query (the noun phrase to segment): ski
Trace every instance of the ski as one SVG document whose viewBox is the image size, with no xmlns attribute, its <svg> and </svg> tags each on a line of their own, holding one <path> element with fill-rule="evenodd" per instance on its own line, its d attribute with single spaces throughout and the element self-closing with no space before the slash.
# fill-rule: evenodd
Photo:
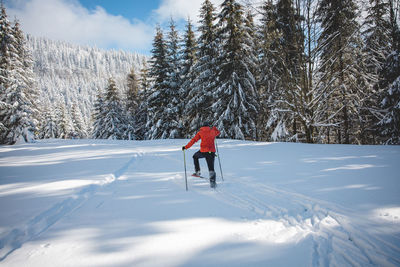
<svg viewBox="0 0 400 267">
<path fill-rule="evenodd" d="M 209 180 L 210 182 L 210 187 L 214 189 L 218 186 L 217 185 L 215 181 L 213 181 L 206 177 L 197 175 L 195 174 L 190 175 L 193 177 Z"/>
<path fill-rule="evenodd" d="M 191 176 L 193 177 L 205 179 L 209 179 L 207 178 L 206 177 L 193 174 Z"/>
</svg>

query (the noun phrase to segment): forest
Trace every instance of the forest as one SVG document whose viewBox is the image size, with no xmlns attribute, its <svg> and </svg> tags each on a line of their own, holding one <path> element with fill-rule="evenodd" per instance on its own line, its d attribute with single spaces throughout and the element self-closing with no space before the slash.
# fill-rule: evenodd
<svg viewBox="0 0 400 267">
<path fill-rule="evenodd" d="M 44 81 L 47 71 L 40 77 L 40 70 L 47 69 L 39 66 L 32 41 L 36 38 L 25 37 L 18 22 L 10 23 L 3 6 L 0 17 L 0 143 L 11 144 L 23 138 L 26 142 L 33 138 L 85 138 L 138 140 L 192 137 L 205 122 L 210 122 L 221 131 L 221 137 L 245 140 L 348 144 L 400 144 L 400 34 L 398 21 L 399 2 L 394 0 L 369 0 L 367 4 L 353 0 L 266 0 L 259 6 L 249 5 L 246 1 L 226 0 L 218 7 L 206 0 L 202 4 L 197 26 L 188 18 L 183 34 L 178 32 L 176 23 L 171 19 L 168 31 L 157 25 L 149 58 L 117 52 L 108 53 L 86 48 L 87 58 L 98 57 L 94 62 L 64 59 L 62 54 L 52 54 L 71 66 L 70 73 L 63 73 L 66 81 L 74 81 L 74 98 L 59 98 L 59 108 L 45 109 L 55 99 L 40 101 L 44 86 L 58 86 L 50 83 L 37 87 Z M 102 83 L 92 84 L 85 80 L 78 80 L 73 69 L 75 64 L 81 64 L 97 75 L 94 80 L 102 79 Z M 90 96 L 86 102 L 78 100 L 82 92 Z M 104 64 L 121 66 L 121 60 L 124 68 L 103 68 Z"/>
</svg>

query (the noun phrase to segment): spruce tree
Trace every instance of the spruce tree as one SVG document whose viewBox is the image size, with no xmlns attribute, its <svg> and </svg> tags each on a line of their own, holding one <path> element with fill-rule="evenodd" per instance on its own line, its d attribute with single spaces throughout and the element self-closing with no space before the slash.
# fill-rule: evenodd
<svg viewBox="0 0 400 267">
<path fill-rule="evenodd" d="M 151 65 L 149 75 L 153 80 L 154 83 L 149 94 L 148 101 L 148 120 L 147 125 L 148 131 L 146 135 L 147 139 L 156 139 L 175 138 L 178 134 L 176 131 L 178 122 L 176 120 L 176 107 L 172 101 L 176 101 L 176 92 L 171 90 L 170 85 L 173 77 L 171 73 L 172 65 L 168 62 L 171 58 L 172 39 L 169 38 L 168 49 L 161 29 L 158 25 L 153 43 L 152 56 L 150 61 Z"/>
<path fill-rule="evenodd" d="M 70 116 L 67 111 L 64 102 L 60 102 L 56 108 L 56 112 L 57 112 L 56 116 L 58 120 L 57 119 L 57 124 L 59 128 L 59 136 L 57 137 L 64 139 L 70 138 L 70 135 L 72 127 L 72 122 Z"/>
<path fill-rule="evenodd" d="M 168 90 L 166 95 L 169 102 L 165 111 L 166 115 L 169 119 L 168 123 L 164 125 L 164 133 L 163 135 L 169 138 L 180 138 L 183 127 L 181 122 L 182 106 L 183 99 L 180 93 L 181 83 L 182 85 L 181 74 L 181 59 L 180 38 L 174 21 L 171 18 L 170 25 L 170 29 L 167 40 L 166 44 L 167 52 L 167 60 L 168 64 L 167 73 L 168 78 L 167 82 L 167 86 Z"/>
<path fill-rule="evenodd" d="M 363 143 L 375 143 L 377 131 L 374 127 L 378 122 L 380 106 L 380 98 L 382 94 L 380 86 L 380 76 L 383 70 L 386 60 L 390 53 L 392 40 L 391 41 L 390 20 L 390 6 L 388 1 L 384 0 L 370 0 L 370 5 L 367 10 L 368 14 L 364 23 L 364 27 L 365 29 L 363 33 L 365 41 L 365 45 L 364 49 L 366 54 L 366 75 L 370 84 L 368 88 L 370 90 L 364 90 L 365 97 L 362 116 L 364 133 L 362 134 L 363 138 Z"/>
<path fill-rule="evenodd" d="M 186 118 L 185 123 L 187 131 L 187 136 L 191 136 L 196 133 L 200 127 L 205 121 L 209 121 L 214 119 L 214 114 L 211 108 L 213 101 L 213 96 L 216 90 L 216 83 L 218 79 L 217 74 L 217 59 L 219 55 L 219 48 L 217 40 L 217 31 L 216 20 L 217 20 L 215 8 L 209 0 L 205 0 L 202 5 L 200 11 L 200 25 L 198 29 L 200 34 L 196 44 L 198 44 L 197 61 L 192 70 L 192 74 L 195 78 L 190 85 L 190 90 L 187 96 L 184 113 Z"/>
<path fill-rule="evenodd" d="M 272 0 L 266 0 L 261 7 L 261 14 L 260 23 L 258 27 L 257 36 L 259 47 L 258 49 L 259 53 L 259 76 L 257 80 L 257 85 L 259 93 L 260 110 L 258 120 L 258 125 L 259 139 L 269 141 L 274 130 L 278 125 L 282 125 L 281 123 L 280 113 L 273 109 L 279 96 L 279 92 L 280 76 L 277 75 L 277 64 L 278 58 L 277 51 L 278 39 L 280 35 L 277 29 L 276 22 L 277 17 L 276 8 Z M 276 136 L 276 140 L 284 139 L 286 136 Z"/>
<path fill-rule="evenodd" d="M 250 68 L 255 64 L 252 57 L 247 53 L 248 45 L 246 42 L 250 37 L 248 32 L 245 27 L 246 22 L 242 5 L 234 0 L 225 0 L 221 6 L 222 10 L 218 17 L 219 19 L 218 24 L 219 28 L 218 37 L 220 44 L 221 53 L 218 58 L 217 66 L 218 75 L 217 88 L 213 95 L 213 101 L 212 108 L 217 126 L 221 131 L 221 137 L 239 139 L 257 139 L 257 133 L 256 123 L 258 108 L 258 96 L 255 82 L 255 78 Z"/>
<path fill-rule="evenodd" d="M 87 133 L 84 121 L 83 120 L 82 114 L 79 108 L 77 103 L 73 103 L 72 106 L 71 115 L 72 125 L 73 127 L 71 128 L 70 137 L 80 139 L 85 138 L 87 137 Z"/>
<path fill-rule="evenodd" d="M 140 76 L 139 83 L 140 83 L 138 95 L 138 109 L 136 113 L 135 134 L 136 139 L 142 140 L 146 138 L 145 137 L 147 132 L 147 127 L 146 127 L 148 119 L 148 101 L 150 89 L 150 83 L 148 75 L 148 69 L 147 64 L 145 60 L 143 60 L 142 65 L 140 72 Z"/>
<path fill-rule="evenodd" d="M 379 88 L 382 90 L 380 94 L 382 99 L 381 103 L 382 113 L 381 118 L 377 125 L 383 143 L 388 144 L 400 144 L 400 31 L 398 25 L 398 21 L 395 15 L 395 9 L 393 1 L 390 1 L 390 37 L 390 49 L 391 53 L 386 58 L 385 63 L 380 74 L 380 79 Z"/>
<path fill-rule="evenodd" d="M 91 137 L 95 139 L 102 139 L 105 135 L 104 133 L 105 129 L 105 125 L 104 121 L 105 117 L 105 110 L 104 97 L 103 93 L 99 90 L 95 101 L 94 104 L 94 108 L 92 114 L 92 119 L 93 123 Z"/>
<path fill-rule="evenodd" d="M 56 114 L 55 115 L 54 110 L 50 104 L 46 106 L 46 107 L 44 111 L 42 120 L 42 124 L 39 137 L 42 139 L 59 138 L 59 134 L 60 130 L 58 126 Z"/>
<path fill-rule="evenodd" d="M 4 6 L 2 4 L 0 18 L 0 104 L 3 108 L 0 112 L 0 142 L 6 144 L 12 144 L 22 137 L 26 142 L 33 138 L 33 133 L 36 129 L 37 122 L 36 118 L 38 115 L 36 99 L 37 95 L 33 78 L 32 63 L 29 52 L 26 47 L 25 39 L 18 22 L 15 22 L 14 27 L 10 26 Z"/>
<path fill-rule="evenodd" d="M 356 4 L 353 0 L 322 0 L 319 4 L 317 15 L 323 29 L 319 39 L 319 51 L 321 54 L 321 65 L 320 72 L 323 77 L 321 86 L 326 87 L 326 94 L 330 96 L 328 101 L 325 103 L 327 108 L 326 117 L 326 125 L 330 125 L 325 133 L 328 142 L 347 143 L 345 144 L 359 142 L 360 126 L 360 110 L 362 106 L 362 91 L 366 84 L 365 77 L 362 75 L 363 71 L 363 62 L 364 56 L 362 52 L 362 44 L 360 36 L 360 26 L 357 21 L 358 11 Z"/>
<path fill-rule="evenodd" d="M 186 30 L 183 38 L 182 53 L 182 63 L 181 72 L 180 76 L 182 81 L 181 87 L 179 93 L 181 97 L 181 105 L 180 109 L 182 112 L 180 121 L 182 122 L 183 126 L 183 136 L 189 137 L 190 127 L 189 129 L 190 122 L 190 118 L 189 113 L 186 107 L 187 106 L 188 96 L 192 88 L 192 85 L 196 75 L 195 74 L 194 67 L 197 62 L 197 45 L 195 36 L 192 27 L 191 21 L 188 19 L 186 26 Z"/>
<path fill-rule="evenodd" d="M 125 134 L 128 140 L 136 139 L 135 133 L 136 129 L 137 113 L 139 106 L 139 82 L 134 68 L 132 68 L 130 73 L 128 74 L 127 79 L 126 103 L 126 108 L 127 128 Z"/>
<path fill-rule="evenodd" d="M 106 139 L 121 140 L 125 138 L 126 126 L 126 120 L 124 112 L 122 103 L 118 89 L 113 78 L 110 78 L 108 82 L 108 86 L 106 90 L 106 93 L 104 101 L 104 112 L 103 123 L 104 131 L 101 137 L 102 139 Z"/>
</svg>

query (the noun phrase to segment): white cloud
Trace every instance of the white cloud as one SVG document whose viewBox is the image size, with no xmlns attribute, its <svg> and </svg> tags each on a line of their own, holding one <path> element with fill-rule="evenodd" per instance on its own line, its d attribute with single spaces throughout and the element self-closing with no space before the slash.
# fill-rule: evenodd
<svg viewBox="0 0 400 267">
<path fill-rule="evenodd" d="M 75 43 L 93 45 L 103 48 L 119 48 L 134 51 L 146 51 L 151 45 L 154 31 L 154 27 L 137 20 L 132 22 L 121 16 L 116 16 L 109 14 L 102 8 L 98 7 L 94 10 L 89 10 L 84 7 L 76 0 L 32 0 L 24 1 L 16 0 L 11 8 L 7 9 L 10 18 L 17 17 L 21 23 L 24 32 L 37 36 L 41 36 Z"/>
<path fill-rule="evenodd" d="M 175 20 L 185 19 L 185 21 L 188 17 L 193 21 L 191 22 L 197 23 L 199 19 L 200 9 L 202 4 L 205 0 L 162 0 L 159 8 L 153 12 L 157 15 L 157 19 L 161 21 L 168 21 L 171 17 Z M 211 0 L 215 8 L 218 9 L 223 0 Z"/>
</svg>

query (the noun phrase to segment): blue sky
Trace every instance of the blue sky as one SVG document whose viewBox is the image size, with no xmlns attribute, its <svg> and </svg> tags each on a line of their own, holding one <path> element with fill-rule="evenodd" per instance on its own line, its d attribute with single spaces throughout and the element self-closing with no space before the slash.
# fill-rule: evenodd
<svg viewBox="0 0 400 267">
<path fill-rule="evenodd" d="M 156 25 L 159 24 L 166 29 L 171 18 L 178 24 L 178 29 L 184 30 L 185 21 L 189 16 L 193 23 L 197 23 L 200 7 L 204 0 L 5 0 L 4 2 L 10 19 L 18 18 L 24 31 L 34 36 L 66 41 L 72 43 L 94 46 L 106 49 L 118 49 L 146 54 L 150 53 Z M 217 8 L 224 0 L 211 0 Z"/>
<path fill-rule="evenodd" d="M 79 0 L 80 3 L 85 7 L 92 10 L 99 6 L 103 7 L 109 14 L 116 15 L 120 15 L 126 18 L 137 19 L 141 19 L 139 20 L 146 21 L 152 15 L 152 11 L 157 9 L 162 1 L 158 0 L 117 0 L 113 1 L 107 0 Z"/>
</svg>

